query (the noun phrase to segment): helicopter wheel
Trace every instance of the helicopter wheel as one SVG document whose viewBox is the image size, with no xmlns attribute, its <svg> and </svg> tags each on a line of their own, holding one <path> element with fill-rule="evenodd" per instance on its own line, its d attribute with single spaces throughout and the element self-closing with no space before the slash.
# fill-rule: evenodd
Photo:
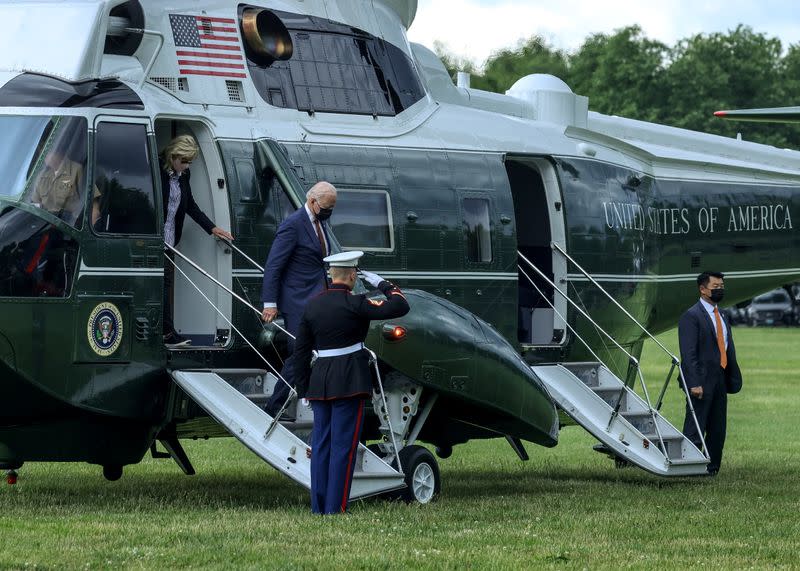
<svg viewBox="0 0 800 571">
<path fill-rule="evenodd" d="M 453 447 L 449 445 L 437 446 L 435 450 L 437 456 L 442 459 L 447 459 L 452 455 L 453 451 Z"/>
<path fill-rule="evenodd" d="M 103 475 L 107 481 L 115 481 L 119 480 L 122 476 L 123 472 L 123 466 L 119 465 L 103 465 Z"/>
<path fill-rule="evenodd" d="M 432 453 L 422 446 L 413 445 L 400 450 L 400 458 L 405 476 L 405 482 L 407 487 L 399 492 L 399 498 L 408 503 L 414 503 L 427 504 L 434 500 L 440 492 L 441 488 L 440 474 L 437 462 Z"/>
</svg>

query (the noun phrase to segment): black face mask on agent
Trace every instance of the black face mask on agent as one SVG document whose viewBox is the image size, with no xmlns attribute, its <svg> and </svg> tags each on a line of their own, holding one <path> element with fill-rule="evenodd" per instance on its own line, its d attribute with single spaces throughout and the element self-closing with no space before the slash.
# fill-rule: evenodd
<svg viewBox="0 0 800 571">
<path fill-rule="evenodd" d="M 711 292 L 709 296 L 712 302 L 716 304 L 720 303 L 724 297 L 724 288 L 719 288 L 715 289 L 711 289 L 710 292 Z"/>
</svg>

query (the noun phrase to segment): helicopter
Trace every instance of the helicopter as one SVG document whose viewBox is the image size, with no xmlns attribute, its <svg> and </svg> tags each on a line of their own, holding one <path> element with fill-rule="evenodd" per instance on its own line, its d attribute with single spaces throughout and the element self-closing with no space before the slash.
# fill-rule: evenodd
<svg viewBox="0 0 800 571">
<path fill-rule="evenodd" d="M 379 386 L 364 433 L 369 446 L 360 446 L 351 497 L 392 494 L 426 504 L 441 490 L 437 458 L 418 442 L 431 444 L 440 459 L 452 455 L 456 446 L 475 439 L 505 439 L 523 461 L 530 458 L 524 444 L 555 447 L 561 426 L 578 423 L 593 435 L 611 457 L 665 477 L 702 474 L 709 458 L 660 413 L 667 388 L 680 371 L 680 360 L 654 337 L 671 328 L 696 296 L 694 279 L 705 268 L 719 268 L 726 273 L 727 298 L 733 303 L 799 278 L 800 153 L 588 111 L 588 99 L 554 76 L 535 74 L 520 78 L 505 95 L 472 89 L 463 75 L 456 86 L 437 55 L 405 36 L 415 17 L 417 0 L 279 0 L 251 3 L 222 0 L 13 0 L 0 6 L 6 28 L 0 43 L 0 351 L 0 465 L 14 481 L 24 462 L 87 462 L 101 466 L 106 479 L 115 480 L 147 454 L 174 460 L 185 474 L 195 473 L 181 440 L 232 435 L 281 472 L 307 487 L 310 410 L 289 399 L 295 422 L 270 417 L 260 408 L 279 382 L 287 333 L 258 319 L 263 264 L 281 221 L 302 204 L 307 188 L 324 179 L 338 188 L 337 211 L 331 220 L 333 249 L 366 251 L 363 265 L 402 286 L 413 310 L 404 318 L 372 324 L 367 341 Z M 165 257 L 158 153 L 179 134 L 193 135 L 201 150 L 191 167 L 193 193 L 200 207 L 237 239 L 214 241 L 189 224 L 175 258 L 175 326 L 192 346 L 165 348 L 161 336 Z M 74 164 L 63 208 L 49 209 L 34 184 L 55 154 Z M 649 388 L 639 363 L 644 342 L 651 339 L 662 349 L 667 381 Z"/>
</svg>

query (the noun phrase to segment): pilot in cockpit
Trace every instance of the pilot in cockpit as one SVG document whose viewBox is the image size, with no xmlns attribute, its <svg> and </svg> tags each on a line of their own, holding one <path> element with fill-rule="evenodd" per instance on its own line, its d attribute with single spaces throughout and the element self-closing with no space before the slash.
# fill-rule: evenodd
<svg viewBox="0 0 800 571">
<path fill-rule="evenodd" d="M 32 185 L 31 202 L 72 224 L 78 217 L 82 209 L 81 185 L 83 181 L 84 166 L 68 158 L 66 146 L 62 143 L 56 145 L 47 152 L 44 158 L 44 167 L 38 174 Z M 92 225 L 99 219 L 99 190 L 94 186 L 93 192 Z"/>
</svg>

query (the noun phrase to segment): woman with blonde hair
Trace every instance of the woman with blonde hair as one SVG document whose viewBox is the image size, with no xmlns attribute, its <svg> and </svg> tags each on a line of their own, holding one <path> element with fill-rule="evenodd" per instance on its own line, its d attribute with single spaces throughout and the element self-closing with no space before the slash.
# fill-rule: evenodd
<svg viewBox="0 0 800 571">
<path fill-rule="evenodd" d="M 161 156 L 162 160 L 161 178 L 164 219 L 165 223 L 164 234 L 165 243 L 176 248 L 181 238 L 185 218 L 187 214 L 209 234 L 233 241 L 233 237 L 228 231 L 216 226 L 196 204 L 191 191 L 189 166 L 199 153 L 199 146 L 191 135 L 181 135 L 174 138 L 164 149 Z M 191 342 L 179 335 L 175 330 L 172 316 L 174 287 L 174 266 L 169 261 L 165 268 L 164 309 L 163 330 L 165 344 L 173 347 L 187 345 Z M 168 249 L 168 255 L 172 261 L 174 256 Z"/>
</svg>

